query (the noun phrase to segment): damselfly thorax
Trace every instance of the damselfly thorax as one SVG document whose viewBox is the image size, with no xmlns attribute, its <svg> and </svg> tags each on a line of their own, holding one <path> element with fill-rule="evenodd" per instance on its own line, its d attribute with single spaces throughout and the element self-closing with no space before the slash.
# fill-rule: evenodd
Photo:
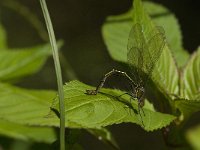
<svg viewBox="0 0 200 150">
<path fill-rule="evenodd" d="M 140 107 L 143 107 L 144 105 L 145 91 L 144 87 L 140 86 L 139 87 L 135 87 L 134 92 L 133 90 L 133 94 L 135 94 L 135 97 L 138 101 L 138 105 L 139 103 Z"/>
</svg>

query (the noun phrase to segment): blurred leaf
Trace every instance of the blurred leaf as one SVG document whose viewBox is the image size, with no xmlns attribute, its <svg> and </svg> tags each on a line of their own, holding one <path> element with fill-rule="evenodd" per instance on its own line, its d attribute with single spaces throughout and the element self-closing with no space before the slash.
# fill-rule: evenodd
<svg viewBox="0 0 200 150">
<path fill-rule="evenodd" d="M 28 75 L 35 73 L 40 70 L 42 66 L 43 66 L 49 55 L 51 55 L 51 47 L 49 44 L 41 45 L 36 46 L 27 48 L 9 49 L 7 48 L 6 41 L 6 35 L 5 31 L 1 25 L 0 23 L 0 52 L 1 50 L 0 57 L 0 63 L 1 61 L 0 68 L 0 81 L 4 81 L 11 82 Z M 58 41 L 58 46 L 61 47 L 63 43 L 62 41 Z"/>
<path fill-rule="evenodd" d="M 6 48 L 7 48 L 6 37 L 6 32 L 2 25 L 0 23 L 0 51 Z"/>
<path fill-rule="evenodd" d="M 177 99 L 176 101 L 175 99 L 175 104 L 176 108 L 178 108 L 181 112 L 180 120 L 182 121 L 187 119 L 194 113 L 200 111 L 200 100 L 195 100 L 181 99 Z"/>
<path fill-rule="evenodd" d="M 56 118 L 46 118 L 46 117 L 49 113 L 52 100 L 56 97 L 56 92 L 52 91 L 40 90 L 28 90 L 20 88 L 6 84 L 0 84 L 0 118 L 13 122 L 21 124 L 36 125 L 43 126 L 41 125 L 51 126 L 55 125 L 59 126 L 59 119 L 55 117 Z"/>
<path fill-rule="evenodd" d="M 102 31 L 104 41 L 112 58 L 118 61 L 127 63 L 127 50 L 128 36 L 131 28 L 133 24 L 132 21 L 131 16 L 131 12 L 129 12 L 127 13 L 122 15 L 116 16 L 110 16 L 105 20 L 107 21 L 103 24 Z"/>
<path fill-rule="evenodd" d="M 5 31 L 1 25 L 0 23 L 0 52 L 1 50 L 0 57 L 0 62 L 1 60 L 0 69 L 0 81 L 5 81 L 10 82 L 18 80 L 18 79 L 36 72 L 42 67 L 49 55 L 51 55 L 51 47 L 49 44 L 36 46 L 27 48 L 13 49 L 8 49 L 6 43 L 6 35 Z M 58 42 L 59 47 L 61 47 L 63 41 L 59 41 L 61 42 Z"/>
<path fill-rule="evenodd" d="M 142 115 L 142 119 L 138 113 L 138 106 L 136 101 L 130 102 L 130 96 L 125 96 L 122 98 L 117 97 L 124 92 L 118 90 L 102 89 L 103 94 L 102 92 L 97 95 L 89 95 L 85 94 L 85 90 L 88 89 L 95 88 L 84 84 L 77 81 L 71 81 L 64 86 L 65 96 L 65 100 L 67 119 L 66 123 L 68 127 L 87 128 L 98 128 L 103 127 L 114 124 L 118 124 L 124 122 L 130 122 L 135 123 L 141 126 L 147 131 L 152 131 L 156 129 L 159 129 L 167 125 L 175 119 L 175 117 L 171 115 L 159 113 L 152 110 L 152 106 L 147 101 L 143 109 L 145 114 L 145 116 Z M 58 110 L 59 107 L 58 102 L 58 98 L 54 103 L 54 108 Z M 142 120 L 144 124 L 143 127 Z"/>
<path fill-rule="evenodd" d="M 177 62 L 178 66 L 183 66 L 186 62 L 188 60 L 189 56 L 188 52 L 184 50 L 182 40 L 182 36 L 179 24 L 174 14 L 168 10 L 168 9 L 161 5 L 150 2 L 144 2 L 144 6 L 145 10 L 150 16 L 155 24 L 163 27 L 166 33 L 167 41 L 169 44 L 169 46 L 173 53 Z"/>
<path fill-rule="evenodd" d="M 11 150 L 30 150 L 31 148 L 31 146 L 32 142 L 25 141 L 19 140 L 14 140 L 13 142 L 8 145 L 10 145 L 9 148 Z M 2 148 L 7 149 L 5 147 Z"/>
<path fill-rule="evenodd" d="M 194 128 L 188 130 L 186 134 L 186 138 L 190 144 L 193 148 L 195 150 L 199 150 L 200 148 L 200 141 L 199 143 L 200 135 L 200 126 L 198 126 Z"/>
<path fill-rule="evenodd" d="M 135 22 L 133 23 L 132 19 L 133 17 L 133 8 L 126 13 L 121 15 L 115 16 L 109 16 L 103 26 L 103 30 L 102 31 L 105 42 L 108 48 L 110 54 L 113 58 L 114 59 L 119 61 L 126 62 L 126 52 L 128 37 L 129 32 L 132 26 Z M 173 13 L 172 13 L 166 8 L 161 5 L 155 3 L 149 2 L 144 2 L 144 8 L 147 13 L 151 16 L 153 22 L 157 25 L 161 26 L 165 29 L 166 33 L 167 41 L 169 44 L 175 56 L 178 65 L 181 66 L 186 62 L 189 56 L 190 55 L 186 52 L 188 51 L 183 50 L 182 43 L 182 37 L 179 25 L 177 20 Z M 141 16 L 147 14 L 139 14 L 135 13 L 135 15 Z M 146 26 L 145 22 L 143 26 Z M 136 7 L 138 6 L 133 6 Z"/>
<path fill-rule="evenodd" d="M 181 92 L 181 96 L 187 99 L 191 99 L 195 100 L 198 96 L 199 98 L 200 90 L 200 46 L 197 51 L 192 55 L 189 61 L 183 71 L 182 79 Z M 199 100 L 200 102 L 200 99 L 198 99 Z"/>
<path fill-rule="evenodd" d="M 143 28 L 144 37 L 146 37 L 146 39 L 151 39 L 149 33 L 155 30 L 155 27 L 149 16 L 146 13 L 140 1 L 136 0 L 134 2 L 134 10 L 122 15 L 108 17 L 107 21 L 103 26 L 103 36 L 109 52 L 113 59 L 114 59 L 121 62 L 127 63 L 127 47 L 128 35 L 133 24 L 139 23 Z M 155 68 L 152 76 L 158 87 L 165 92 L 177 94 L 178 92 L 178 73 L 175 62 L 172 56 L 171 52 L 166 44 L 161 55 L 159 60 Z M 148 3 L 145 5 L 146 7 L 151 4 Z M 173 39 L 172 37 L 168 37 L 168 38 Z"/>
<path fill-rule="evenodd" d="M 16 79 L 24 77 L 24 76 L 32 74 L 36 72 L 42 67 L 45 62 L 47 58 L 51 53 L 51 48 L 49 44 L 45 44 L 47 45 L 34 46 L 36 47 L 28 48 L 18 49 L 13 50 L 9 50 L 1 51 L 0 56 L 0 80 L 3 81 L 9 81 L 16 80 Z"/>
<path fill-rule="evenodd" d="M 184 68 L 181 80 L 181 97 L 183 97 L 182 99 L 178 100 L 175 101 L 176 106 L 182 113 L 182 118 L 187 118 L 194 113 L 198 111 L 200 111 L 200 48 L 198 48 L 198 49 L 191 57 L 185 68 Z"/>
<path fill-rule="evenodd" d="M 100 140 L 109 145 L 110 145 L 116 149 L 120 149 L 112 134 L 108 129 L 104 128 L 99 128 L 101 129 L 88 129 L 87 131 L 93 135 L 99 140 Z"/>
<path fill-rule="evenodd" d="M 13 138 L 27 141 L 29 140 L 39 142 L 51 143 L 55 141 L 56 139 L 56 135 L 52 128 L 44 127 L 37 126 L 39 127 L 33 126 L 22 125 L 11 122 L 4 120 L 1 119 L 0 122 L 0 134 L 6 136 Z"/>
</svg>

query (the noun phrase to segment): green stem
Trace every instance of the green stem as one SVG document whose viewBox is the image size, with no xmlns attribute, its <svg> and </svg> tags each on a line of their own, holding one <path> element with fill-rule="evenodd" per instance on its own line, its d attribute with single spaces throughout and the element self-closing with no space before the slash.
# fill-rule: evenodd
<svg viewBox="0 0 200 150">
<path fill-rule="evenodd" d="M 55 66 L 56 74 L 57 78 L 58 90 L 59 96 L 59 100 L 60 118 L 60 150 L 65 150 L 65 110 L 64 97 L 63 84 L 62 79 L 61 70 L 58 53 L 58 50 L 54 33 L 53 28 L 50 17 L 48 11 L 47 6 L 45 0 L 40 0 L 40 2 L 43 13 L 46 23 L 47 28 L 49 35 L 50 41 L 52 48 L 53 55 Z"/>
</svg>

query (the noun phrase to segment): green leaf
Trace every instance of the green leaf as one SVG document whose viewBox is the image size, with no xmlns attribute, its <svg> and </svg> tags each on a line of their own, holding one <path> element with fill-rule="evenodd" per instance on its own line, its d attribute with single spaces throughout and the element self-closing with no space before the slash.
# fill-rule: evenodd
<svg viewBox="0 0 200 150">
<path fill-rule="evenodd" d="M 187 118 L 187 119 L 194 113 L 198 111 L 200 111 L 200 70 L 200 48 L 198 48 L 198 49 L 191 57 L 189 61 L 183 71 L 181 81 L 181 90 L 180 88 L 181 93 L 181 97 L 184 97 L 181 99 L 179 99 L 175 101 L 175 104 L 178 109 L 182 112 L 181 119 L 182 120 Z"/>
<path fill-rule="evenodd" d="M 182 66 L 186 61 L 190 55 L 186 52 L 188 51 L 183 50 L 182 43 L 182 37 L 179 25 L 177 20 L 173 13 L 172 13 L 166 8 L 161 5 L 155 3 L 149 2 L 144 2 L 144 7 L 145 11 L 149 14 L 155 24 L 161 26 L 165 29 L 166 33 L 167 41 L 169 44 L 174 54 L 175 58 L 177 61 L 178 66 Z M 114 59 L 119 61 L 126 62 L 126 52 L 128 36 L 130 29 L 131 28 L 133 24 L 132 19 L 133 9 L 132 9 L 128 11 L 128 12 L 121 15 L 115 16 L 109 16 L 103 26 L 103 30 L 102 31 L 105 42 L 108 48 L 110 54 L 113 58 Z M 140 14 L 136 14 L 136 15 L 141 16 Z"/>
<path fill-rule="evenodd" d="M 54 91 L 38 90 L 28 90 L 20 88 L 6 84 L 0 84 L 0 118 L 12 122 L 25 125 L 54 126 L 59 126 L 59 119 L 55 117 L 53 118 L 46 118 L 46 117 L 49 113 L 52 100 L 56 97 L 56 93 Z"/>
<path fill-rule="evenodd" d="M 142 115 L 142 119 L 138 113 L 138 106 L 136 101 L 130 102 L 130 96 L 125 96 L 122 98 L 116 98 L 124 92 L 117 90 L 106 89 L 102 89 L 102 93 L 95 95 L 88 95 L 84 93 L 88 89 L 94 89 L 94 87 L 88 86 L 84 84 L 77 81 L 73 81 L 68 83 L 64 86 L 65 96 L 65 105 L 66 109 L 67 119 L 66 125 L 69 127 L 84 128 L 99 128 L 114 124 L 117 124 L 125 122 L 130 122 L 135 123 L 139 125 L 145 129 L 145 130 L 150 131 L 161 128 L 167 125 L 175 119 L 175 117 L 171 115 L 165 114 L 160 113 L 153 110 L 152 105 L 146 101 L 146 103 L 143 109 L 145 114 L 145 116 Z M 53 107 L 58 110 L 59 106 L 58 104 L 58 100 L 56 100 Z M 143 125 L 144 122 L 144 127 Z"/>
<path fill-rule="evenodd" d="M 200 141 L 199 143 L 200 135 L 200 126 L 198 126 L 194 128 L 188 130 L 186 134 L 186 138 L 190 144 L 193 148 L 195 150 L 199 150 L 200 148 Z"/>
<path fill-rule="evenodd" d="M 113 59 L 118 61 L 126 63 L 127 61 L 127 50 L 128 36 L 131 28 L 133 24 L 132 22 L 131 15 L 131 11 L 129 11 L 129 12 L 122 15 L 116 16 L 110 16 L 105 20 L 107 21 L 103 24 L 102 31 L 104 41 L 108 49 L 108 51 Z"/>
<path fill-rule="evenodd" d="M 135 123 L 143 127 L 145 130 L 150 131 L 161 128 L 171 123 L 175 118 L 174 116 L 157 112 L 154 111 L 151 104 L 150 105 L 147 100 L 144 108 L 145 116 L 140 117 L 137 110 L 138 106 L 136 101 L 133 101 L 130 105 L 130 97 L 128 96 L 119 99 L 115 98 L 124 92 L 117 90 L 105 89 L 103 90 L 105 94 L 99 94 L 95 96 L 85 94 L 85 90 L 93 88 L 95 87 L 88 86 L 77 81 L 73 81 L 65 85 L 64 88 L 66 93 L 65 97 L 66 113 L 68 117 L 66 119 L 66 127 L 73 128 L 97 128 L 104 127 L 109 125 L 122 123 L 125 122 L 130 122 Z M 21 124 L 35 125 L 46 126 L 55 126 L 59 127 L 59 119 L 53 112 L 49 113 L 52 99 L 56 98 L 55 97 L 55 92 L 51 91 L 47 91 L 27 90 L 19 88 L 5 84 L 0 84 L 0 118 L 13 122 Z M 52 107 L 58 111 L 58 99 L 53 103 L 55 103 Z"/>
<path fill-rule="evenodd" d="M 32 141 L 40 142 L 51 143 L 55 141 L 56 139 L 56 135 L 52 128 L 44 127 L 28 126 L 22 125 L 15 123 L 7 121 L 1 119 L 0 122 L 0 133 L 1 135 L 13 138 L 27 141 L 31 140 Z"/>
<path fill-rule="evenodd" d="M 153 31 L 155 30 L 155 26 L 145 11 L 140 1 L 139 0 L 135 0 L 134 3 L 134 10 L 122 15 L 108 17 L 108 18 L 106 22 L 103 26 L 103 30 L 102 30 L 105 43 L 112 58 L 118 61 L 125 63 L 127 63 L 127 49 L 128 35 L 132 26 L 133 25 L 137 23 L 141 24 L 142 25 L 144 36 L 147 39 L 151 39 L 149 32 Z M 175 62 L 169 49 L 168 45 L 166 44 L 164 48 L 160 58 L 154 70 L 153 75 L 152 75 L 154 80 L 157 84 L 156 85 L 161 88 L 160 89 L 166 93 L 172 93 L 177 94 L 179 89 L 178 84 L 178 73 Z M 146 7 L 150 5 L 151 4 L 147 3 Z M 170 37 L 168 38 L 172 39 L 174 38 Z"/>
<path fill-rule="evenodd" d="M 181 89 L 181 96 L 187 99 L 193 99 L 193 100 L 197 99 L 198 96 L 199 98 L 200 88 L 200 46 L 197 51 L 192 55 L 189 61 L 183 71 L 183 74 L 181 80 L 182 80 Z M 200 99 L 198 99 L 199 100 L 200 102 Z"/>
<path fill-rule="evenodd" d="M 4 29 L 0 23 L 0 52 L 1 50 L 0 57 L 0 62 L 1 60 L 0 69 L 0 81 L 7 81 L 11 82 L 23 77 L 34 73 L 38 71 L 43 65 L 48 57 L 51 53 L 51 48 L 49 44 L 36 46 L 27 48 L 13 49 L 9 49 L 7 48 L 6 37 L 6 33 Z M 57 44 L 61 47 L 62 43 L 63 42 L 61 42 Z"/>
<path fill-rule="evenodd" d="M 6 48 L 7 47 L 6 38 L 6 32 L 2 25 L 0 23 L 0 51 Z"/>
<path fill-rule="evenodd" d="M 49 44 L 45 44 L 47 45 L 34 46 L 36 47 L 29 48 L 17 49 L 13 50 L 9 50 L 1 51 L 0 56 L 0 81 L 10 81 L 15 80 L 34 73 L 38 71 L 43 65 L 47 58 L 51 53 L 50 48 L 51 48 Z"/>
<path fill-rule="evenodd" d="M 186 120 L 185 121 L 194 113 L 200 111 L 200 101 L 198 100 L 194 100 L 182 99 L 178 99 L 176 100 L 175 101 L 175 107 L 179 109 L 181 112 L 181 116 L 179 118 L 180 121 Z"/>
<path fill-rule="evenodd" d="M 178 66 L 183 66 L 186 62 L 189 57 L 189 56 L 188 52 L 184 50 L 182 41 L 182 37 L 180 27 L 175 15 L 166 8 L 161 5 L 150 2 L 144 2 L 144 6 L 145 10 L 150 16 L 155 24 L 163 27 L 166 33 L 167 41 L 175 57 L 175 59 L 177 62 Z"/>
</svg>

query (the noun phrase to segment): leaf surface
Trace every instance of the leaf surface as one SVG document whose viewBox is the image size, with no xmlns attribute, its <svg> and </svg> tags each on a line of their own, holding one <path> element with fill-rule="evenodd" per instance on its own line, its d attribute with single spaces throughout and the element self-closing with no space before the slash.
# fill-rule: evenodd
<svg viewBox="0 0 200 150">
<path fill-rule="evenodd" d="M 189 61 L 183 71 L 183 75 L 181 79 L 182 80 L 181 91 L 181 96 L 187 99 L 191 99 L 195 100 L 196 99 L 200 101 L 199 94 L 200 96 L 200 46 L 197 51 L 192 55 Z"/>
<path fill-rule="evenodd" d="M 166 32 L 167 41 L 174 55 L 177 62 L 178 66 L 183 66 L 186 62 L 189 56 L 189 54 L 184 50 L 182 42 L 182 37 L 180 27 L 175 15 L 166 8 L 161 5 L 155 3 L 149 2 L 143 2 L 143 5 L 145 10 L 150 16 L 152 20 L 156 25 L 161 26 L 163 27 Z M 128 35 L 130 30 L 133 25 L 133 21 L 132 20 L 134 11 L 131 8 L 129 11 L 123 14 L 116 16 L 109 16 L 103 26 L 102 33 L 110 54 L 113 58 L 114 59 L 119 61 L 126 62 L 126 54 L 125 56 L 127 45 L 128 39 Z M 145 13 L 143 14 L 135 14 L 142 18 L 142 15 L 146 15 Z"/>
<path fill-rule="evenodd" d="M 16 80 L 16 79 L 24 77 L 24 76 L 32 74 L 38 71 L 43 65 L 47 58 L 51 53 L 51 48 L 49 44 L 45 44 L 47 45 L 34 46 L 36 47 L 28 48 L 7 50 L 1 51 L 0 56 L 0 62 L 1 60 L 0 67 L 0 80 L 3 81 L 9 81 Z"/>
<path fill-rule="evenodd" d="M 161 128 L 167 125 L 175 119 L 175 117 L 171 115 L 165 114 L 160 113 L 155 111 L 150 103 L 146 102 L 146 103 L 143 109 L 145 113 L 141 118 L 138 112 L 138 106 L 136 101 L 132 101 L 130 104 L 130 96 L 125 96 L 122 98 L 117 97 L 124 92 L 117 90 L 107 89 L 103 89 L 102 92 L 96 95 L 89 95 L 85 94 L 85 90 L 90 89 L 94 89 L 95 88 L 84 84 L 77 81 L 71 81 L 64 86 L 65 96 L 65 102 L 67 121 L 66 123 L 68 127 L 89 128 L 99 128 L 114 124 L 117 124 L 125 122 L 130 122 L 135 123 L 139 125 L 145 129 L 145 130 L 150 131 Z M 54 108 L 58 110 L 59 107 L 58 100 L 54 103 Z M 144 122 L 144 127 L 143 125 Z"/>
<path fill-rule="evenodd" d="M 188 119 L 193 113 L 200 111 L 200 48 L 198 48 L 198 49 L 191 57 L 189 61 L 183 71 L 181 81 L 181 87 L 180 92 L 181 90 L 181 95 L 182 99 L 179 100 L 179 99 L 175 101 L 175 104 L 178 109 L 182 112 L 182 118 Z"/>
<path fill-rule="evenodd" d="M 56 118 L 47 118 L 45 117 L 49 114 L 51 103 L 56 96 L 56 94 L 54 91 L 40 90 L 28 90 L 5 84 L 0 83 L 0 118 L 12 122 L 24 125 L 48 126 L 58 126 L 59 124 L 59 119 L 55 117 Z"/>
<path fill-rule="evenodd" d="M 39 142 L 51 143 L 55 141 L 56 139 L 56 135 L 52 128 L 46 127 L 37 127 L 22 125 L 15 123 L 3 120 L 2 118 L 0 121 L 0 134 L 4 136 L 12 137 L 13 138 L 27 141 L 29 140 Z"/>
<path fill-rule="evenodd" d="M 66 127 L 73 128 L 99 128 L 114 124 L 117 124 L 125 122 L 130 122 L 138 124 L 146 130 L 150 131 L 161 128 L 169 124 L 176 118 L 173 115 L 163 114 L 155 111 L 150 103 L 146 102 L 144 108 L 145 116 L 140 117 L 137 110 L 138 108 L 136 100 L 130 103 L 130 97 L 128 96 L 119 99 L 115 98 L 124 92 L 118 90 L 104 89 L 102 93 L 95 96 L 85 94 L 85 90 L 93 88 L 77 81 L 73 81 L 68 83 L 64 86 L 65 92 L 66 118 Z M 59 127 L 59 118 L 55 115 L 53 111 L 50 112 L 50 106 L 59 111 L 58 100 L 57 98 L 53 105 L 51 103 L 56 96 L 55 92 L 51 91 L 47 91 L 27 90 L 19 88 L 5 84 L 0 84 L 0 118 L 5 120 L 24 125 L 47 126 L 54 126 Z"/>
<path fill-rule="evenodd" d="M 156 25 L 161 26 L 164 28 L 167 40 L 167 41 L 169 44 L 169 46 L 174 55 L 175 59 L 177 62 L 178 66 L 182 66 L 185 64 L 189 57 L 189 53 L 185 50 L 184 51 L 182 40 L 182 35 L 179 23 L 177 19 L 173 13 L 162 5 L 150 2 L 144 2 L 144 8 L 147 13 L 148 13 L 152 20 Z"/>
</svg>

